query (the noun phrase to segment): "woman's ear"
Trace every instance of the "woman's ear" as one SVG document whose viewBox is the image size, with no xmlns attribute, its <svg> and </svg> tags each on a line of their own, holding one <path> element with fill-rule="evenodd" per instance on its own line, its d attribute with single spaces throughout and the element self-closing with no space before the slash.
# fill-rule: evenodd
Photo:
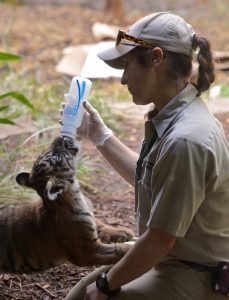
<svg viewBox="0 0 229 300">
<path fill-rule="evenodd" d="M 163 51 L 160 47 L 156 47 L 152 49 L 152 63 L 157 66 L 161 65 L 161 64 L 163 60 L 164 55 Z"/>
</svg>

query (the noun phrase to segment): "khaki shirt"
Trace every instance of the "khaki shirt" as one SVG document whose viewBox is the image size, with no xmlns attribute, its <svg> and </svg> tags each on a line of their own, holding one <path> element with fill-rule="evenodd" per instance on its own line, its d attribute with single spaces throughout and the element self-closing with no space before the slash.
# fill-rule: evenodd
<svg viewBox="0 0 229 300">
<path fill-rule="evenodd" d="M 221 261 L 229 261 L 229 146 L 221 125 L 209 111 L 204 102 L 198 97 L 196 88 L 189 83 L 186 88 L 173 99 L 154 117 L 146 123 L 145 139 L 149 140 L 156 130 L 156 141 L 143 161 L 141 173 L 136 179 L 136 213 L 140 236 L 148 227 L 156 228 L 177 237 L 174 247 L 169 254 L 178 259 L 210 264 Z"/>
</svg>

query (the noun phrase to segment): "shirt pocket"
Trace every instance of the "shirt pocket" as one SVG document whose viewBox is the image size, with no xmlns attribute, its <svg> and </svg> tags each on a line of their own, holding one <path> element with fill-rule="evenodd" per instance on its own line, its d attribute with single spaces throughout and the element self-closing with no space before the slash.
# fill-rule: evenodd
<svg viewBox="0 0 229 300">
<path fill-rule="evenodd" d="M 146 160 L 145 160 L 143 164 L 142 182 L 142 183 L 146 188 L 151 190 L 152 186 L 151 188 L 152 179 L 152 175 L 154 164 L 153 162 Z"/>
</svg>

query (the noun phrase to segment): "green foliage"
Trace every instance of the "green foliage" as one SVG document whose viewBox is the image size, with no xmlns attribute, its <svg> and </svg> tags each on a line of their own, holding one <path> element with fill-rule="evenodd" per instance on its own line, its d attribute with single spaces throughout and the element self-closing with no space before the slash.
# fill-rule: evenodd
<svg viewBox="0 0 229 300">
<path fill-rule="evenodd" d="M 16 61 L 21 60 L 21 57 L 20 56 L 8 53 L 0 52 L 0 61 Z"/>
<path fill-rule="evenodd" d="M 87 187 L 88 188 L 90 184 L 89 183 L 94 176 L 102 171 L 101 166 L 99 169 L 96 165 L 96 161 L 94 160 L 90 157 L 82 153 L 79 153 L 78 155 L 77 166 L 76 174 L 77 178 L 80 182 L 83 187 Z M 94 190 L 94 189 L 91 185 L 89 189 Z"/>
<path fill-rule="evenodd" d="M 10 91 L 12 92 L 8 92 L 4 94 L 0 95 L 0 99 L 3 99 L 7 97 L 10 97 L 15 99 L 24 105 L 28 106 L 29 107 L 33 110 L 35 110 L 34 106 L 30 103 L 30 102 L 24 95 L 17 91 Z M 4 109 L 7 107 L 9 106 L 5 106 Z"/>
<path fill-rule="evenodd" d="M 40 81 L 38 77 L 33 77 L 27 74 L 28 71 L 26 69 L 22 69 L 15 72 L 6 72 L 3 76 L 3 86 L 4 90 L 10 90 L 14 89 L 16 90 L 20 90 L 22 94 L 26 94 L 28 98 L 32 100 L 32 106 L 36 108 L 36 110 L 31 109 L 29 106 L 23 105 L 18 101 L 14 103 L 14 106 L 9 106 L 8 113 L 11 119 L 23 121 L 34 124 L 38 129 L 42 129 L 48 126 L 53 125 L 53 122 L 57 123 L 59 118 L 58 111 L 59 105 L 63 98 L 61 98 L 64 92 L 63 83 L 52 83 L 46 84 Z M 6 105 L 9 103 L 5 103 Z"/>
<path fill-rule="evenodd" d="M 229 85 L 223 84 L 221 86 L 220 96 L 223 97 L 229 97 Z"/>
<path fill-rule="evenodd" d="M 20 1 L 18 0 L 0 0 L 0 3 L 5 3 L 13 5 L 20 4 Z"/>
<path fill-rule="evenodd" d="M 0 118 L 0 124 L 16 125 L 16 123 L 8 119 L 4 118 Z"/>
<path fill-rule="evenodd" d="M 17 91 L 11 91 L 0 95 L 0 100 L 7 98 L 12 98 L 16 100 L 22 104 L 30 108 L 34 111 L 35 109 L 34 107 L 26 97 L 21 93 Z M 5 61 L 3 62 L 10 61 L 17 61 L 21 59 L 21 57 L 20 56 L 8 53 L 0 52 L 0 61 Z M 3 124 L 16 125 L 16 124 L 13 120 L 3 117 L 4 118 L 0 118 L 0 124 Z M 9 105 L 2 105 L 4 106 L 0 106 L 0 112 L 5 111 L 9 109 Z"/>
</svg>

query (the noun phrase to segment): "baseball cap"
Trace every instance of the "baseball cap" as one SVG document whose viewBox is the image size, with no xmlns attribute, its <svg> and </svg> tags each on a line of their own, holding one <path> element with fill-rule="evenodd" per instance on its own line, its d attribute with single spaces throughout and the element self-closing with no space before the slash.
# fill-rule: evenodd
<svg viewBox="0 0 229 300">
<path fill-rule="evenodd" d="M 181 17 L 171 12 L 158 12 L 146 16 L 139 20 L 130 27 L 126 33 L 120 30 L 116 40 L 115 46 L 102 52 L 98 53 L 98 57 L 110 66 L 117 69 L 123 69 L 123 56 L 138 46 L 148 47 L 152 48 L 158 46 L 165 50 L 190 56 L 193 54 L 192 40 L 195 33 L 192 27 Z"/>
</svg>

